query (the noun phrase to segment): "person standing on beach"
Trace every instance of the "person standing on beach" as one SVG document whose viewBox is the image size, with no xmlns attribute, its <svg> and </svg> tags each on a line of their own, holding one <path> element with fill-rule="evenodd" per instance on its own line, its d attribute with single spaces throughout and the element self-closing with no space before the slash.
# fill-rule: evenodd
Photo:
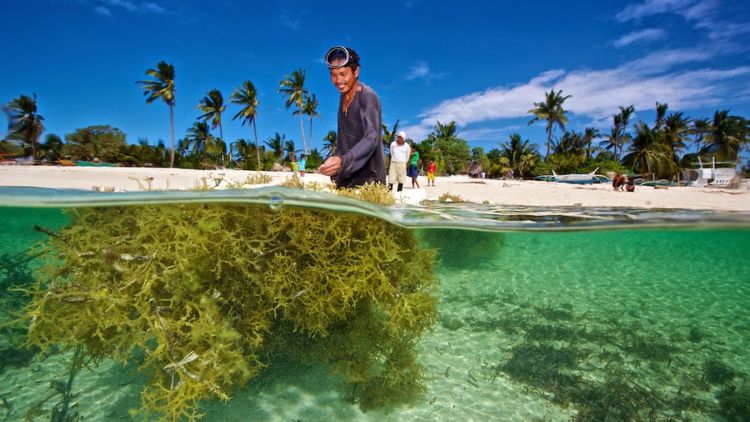
<svg viewBox="0 0 750 422">
<path fill-rule="evenodd" d="M 388 178 L 389 190 L 392 190 L 394 182 L 396 183 L 398 192 L 402 191 L 406 178 L 406 170 L 410 155 L 411 147 L 405 142 L 406 138 L 406 133 L 402 131 L 397 133 L 396 138 L 397 139 L 390 144 L 390 164 Z"/>
<path fill-rule="evenodd" d="M 428 187 L 429 187 L 431 182 L 433 187 L 435 186 L 436 173 L 437 167 L 435 161 L 434 163 L 434 159 L 430 159 L 427 170 L 427 175 Z"/>
<path fill-rule="evenodd" d="M 338 127 L 336 143 L 336 154 L 326 159 L 319 169 L 320 173 L 331 177 L 338 188 L 352 188 L 371 182 L 385 184 L 385 162 L 381 138 L 382 119 L 380 102 L 377 95 L 370 87 L 359 81 L 360 66 L 358 54 L 350 48 L 337 46 L 329 49 L 324 58 L 329 70 L 331 81 L 341 95 L 338 113 Z"/>
<path fill-rule="evenodd" d="M 306 161 L 306 156 L 305 154 L 301 154 L 300 159 L 298 162 L 298 166 L 300 175 L 300 177 L 304 177 L 305 173 Z"/>
<path fill-rule="evenodd" d="M 418 171 L 420 159 L 419 152 L 411 144 L 411 155 L 409 161 L 408 169 L 407 173 L 410 178 L 411 176 L 412 185 L 412 189 L 416 188 L 420 188 L 419 184 L 417 180 L 419 173 L 419 169 Z"/>
</svg>

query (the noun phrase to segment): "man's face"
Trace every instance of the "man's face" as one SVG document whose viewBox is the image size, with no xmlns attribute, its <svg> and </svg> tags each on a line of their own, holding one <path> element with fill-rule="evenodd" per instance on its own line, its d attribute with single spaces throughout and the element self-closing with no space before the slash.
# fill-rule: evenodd
<svg viewBox="0 0 750 422">
<path fill-rule="evenodd" d="M 359 74 L 359 66 L 354 71 L 349 67 L 342 67 L 335 69 L 330 69 L 330 76 L 333 84 L 340 93 L 345 94 L 355 87 Z"/>
<path fill-rule="evenodd" d="M 405 141 L 403 137 L 398 136 L 396 139 L 398 144 L 401 145 L 403 145 Z"/>
</svg>

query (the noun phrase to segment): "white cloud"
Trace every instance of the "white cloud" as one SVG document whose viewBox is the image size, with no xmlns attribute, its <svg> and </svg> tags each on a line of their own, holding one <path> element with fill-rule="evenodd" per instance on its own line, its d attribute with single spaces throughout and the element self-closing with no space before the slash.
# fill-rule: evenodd
<svg viewBox="0 0 750 422">
<path fill-rule="evenodd" d="M 103 6 L 97 6 L 92 9 L 95 11 L 95 12 L 101 15 L 109 17 L 112 16 L 111 11 L 107 8 Z"/>
<path fill-rule="evenodd" d="M 706 61 L 713 58 L 713 54 L 698 50 L 669 50 L 651 53 L 647 56 L 611 69 L 566 71 L 554 70 L 543 73 L 524 84 L 511 87 L 495 87 L 443 101 L 421 114 L 419 124 L 404 128 L 416 139 L 423 137 L 434 127 L 436 121 L 445 122 L 456 121 L 460 128 L 475 123 L 494 121 L 511 118 L 530 117 L 528 113 L 534 102 L 542 101 L 545 92 L 551 89 L 563 90 L 563 95 L 573 95 L 565 102 L 565 108 L 571 113 L 597 121 L 605 120 L 618 111 L 618 106 L 633 104 L 636 109 L 652 109 L 656 101 L 669 103 L 672 109 L 686 109 L 712 106 L 734 99 L 737 93 L 732 91 L 731 82 L 739 78 L 750 78 L 750 65 L 726 69 L 673 70 L 676 65 Z"/>
<path fill-rule="evenodd" d="M 715 0 L 646 0 L 639 3 L 633 3 L 628 5 L 616 15 L 616 19 L 621 22 L 632 20 L 637 20 L 654 15 L 668 13 L 675 13 L 680 14 L 686 17 L 696 17 L 698 12 L 701 10 L 704 14 L 716 6 Z"/>
<path fill-rule="evenodd" d="M 280 21 L 281 25 L 295 31 L 299 30 L 301 28 L 300 19 L 292 12 L 288 10 L 282 10 L 280 17 Z"/>
<path fill-rule="evenodd" d="M 423 61 L 419 61 L 410 67 L 409 72 L 403 77 L 407 80 L 411 80 L 422 79 L 428 81 L 435 79 L 439 79 L 445 76 L 445 74 L 441 74 L 435 73 L 430 69 L 429 64 Z"/>
<path fill-rule="evenodd" d="M 166 11 L 163 7 L 155 3 L 149 2 L 147 2 L 142 5 L 143 10 L 148 12 L 155 13 L 165 13 Z"/>
<path fill-rule="evenodd" d="M 662 39 L 666 36 L 666 32 L 664 30 L 656 28 L 648 28 L 641 30 L 632 32 L 621 37 L 614 41 L 613 44 L 616 48 L 621 48 L 636 42 L 654 41 L 657 40 Z"/>
<path fill-rule="evenodd" d="M 129 12 L 134 12 L 138 10 L 138 6 L 131 2 L 126 0 L 101 0 L 103 4 L 113 7 L 119 7 L 123 8 Z"/>
<path fill-rule="evenodd" d="M 628 5 L 616 15 L 616 19 L 621 22 L 632 20 L 639 20 L 646 17 L 661 14 L 675 14 L 681 16 L 686 20 L 694 23 L 695 28 L 705 30 L 710 40 L 729 40 L 741 34 L 750 33 L 750 23 L 744 22 L 732 22 L 724 20 L 719 17 L 719 0 L 645 0 L 645 1 Z"/>
<path fill-rule="evenodd" d="M 93 8 L 95 12 L 105 16 L 112 16 L 114 10 L 120 9 L 130 13 L 145 13 L 164 14 L 169 13 L 164 7 L 154 2 L 148 2 L 136 3 L 126 0 L 98 0 Z"/>
</svg>

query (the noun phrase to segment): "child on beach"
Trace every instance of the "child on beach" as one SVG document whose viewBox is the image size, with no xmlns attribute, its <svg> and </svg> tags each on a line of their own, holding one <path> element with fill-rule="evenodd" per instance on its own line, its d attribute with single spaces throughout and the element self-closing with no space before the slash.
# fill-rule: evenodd
<svg viewBox="0 0 750 422">
<path fill-rule="evenodd" d="M 437 168 L 436 164 L 433 159 L 430 159 L 427 170 L 427 177 L 428 185 L 429 187 L 431 182 L 433 187 L 435 186 L 436 168 Z"/>
</svg>

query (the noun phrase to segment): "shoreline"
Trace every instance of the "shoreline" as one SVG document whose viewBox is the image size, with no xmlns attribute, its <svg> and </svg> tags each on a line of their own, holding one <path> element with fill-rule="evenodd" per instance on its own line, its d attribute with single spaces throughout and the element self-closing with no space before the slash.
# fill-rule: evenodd
<svg viewBox="0 0 750 422">
<path fill-rule="evenodd" d="M 553 182 L 485 179 L 473 179 L 466 176 L 450 176 L 436 177 L 436 187 L 426 187 L 426 177 L 420 176 L 418 180 L 422 189 L 411 189 L 409 180 L 404 186 L 404 196 L 430 200 L 434 200 L 446 193 L 459 196 L 468 202 L 515 206 L 555 207 L 560 206 L 585 207 L 614 207 L 652 209 L 676 209 L 750 212 L 750 190 L 746 184 L 735 190 L 703 187 L 678 187 L 658 188 L 637 186 L 634 193 L 614 191 L 610 184 L 577 185 Z M 119 192 L 152 190 L 191 190 L 205 185 L 240 184 L 259 172 L 233 169 L 209 170 L 125 167 L 6 166 L 0 166 L 0 187 L 36 187 L 41 188 L 95 190 Z M 292 172 L 260 172 L 270 176 L 272 185 L 279 184 L 292 176 Z M 329 177 L 316 173 L 306 173 L 303 182 L 331 183 Z M 244 185 L 249 188 L 268 185 Z"/>
</svg>

